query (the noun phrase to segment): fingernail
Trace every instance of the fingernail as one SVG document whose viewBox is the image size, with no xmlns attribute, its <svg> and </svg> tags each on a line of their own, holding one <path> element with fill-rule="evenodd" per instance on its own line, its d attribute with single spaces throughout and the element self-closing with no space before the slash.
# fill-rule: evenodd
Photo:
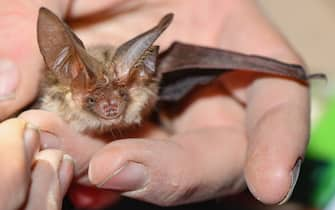
<svg viewBox="0 0 335 210">
<path fill-rule="evenodd" d="M 45 131 L 41 131 L 40 134 L 41 141 L 41 145 L 42 149 L 59 149 L 61 144 L 61 143 L 58 137 L 57 137 L 53 134 Z"/>
<path fill-rule="evenodd" d="M 98 187 L 106 189 L 110 189 L 124 191 L 133 191 L 141 188 L 144 187 L 147 182 L 148 178 L 148 174 L 147 169 L 144 165 L 137 163 L 133 162 L 129 162 L 124 166 L 122 167 L 111 175 L 107 177 L 105 181 L 98 185 Z"/>
<path fill-rule="evenodd" d="M 296 163 L 291 173 L 291 184 L 288 192 L 284 199 L 278 204 L 281 205 L 287 202 L 291 196 L 293 192 L 299 176 L 302 160 L 300 157 L 296 162 Z"/>
<path fill-rule="evenodd" d="M 61 192 L 64 196 L 70 184 L 71 180 L 73 176 L 74 170 L 74 162 L 73 158 L 69 155 L 68 154 L 64 154 L 63 157 L 62 162 L 59 168 L 58 173 L 60 182 Z"/>
<path fill-rule="evenodd" d="M 16 88 L 18 84 L 19 79 L 19 75 L 18 70 L 15 64 L 11 61 L 7 59 L 1 59 L 0 57 L 0 100 L 7 100 L 15 98 L 15 94 Z"/>
<path fill-rule="evenodd" d="M 29 123 L 27 123 L 25 130 L 23 135 L 25 148 L 28 160 L 31 161 L 39 149 L 39 135 L 38 128 Z"/>
</svg>

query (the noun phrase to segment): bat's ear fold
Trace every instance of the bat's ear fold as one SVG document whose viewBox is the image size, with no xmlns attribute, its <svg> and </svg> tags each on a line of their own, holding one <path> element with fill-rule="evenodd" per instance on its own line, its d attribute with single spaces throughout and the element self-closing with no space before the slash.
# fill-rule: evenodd
<svg viewBox="0 0 335 210">
<path fill-rule="evenodd" d="M 170 24 L 173 18 L 173 14 L 169 13 L 163 17 L 157 25 L 151 29 L 139 35 L 123 44 L 117 49 L 115 54 L 113 58 L 113 62 L 115 65 L 115 69 L 117 74 L 120 79 L 125 78 L 129 75 L 131 70 L 139 64 L 143 64 L 145 65 L 154 72 L 155 70 L 156 58 L 158 54 L 158 47 L 152 46 L 154 42 L 161 34 Z"/>
<path fill-rule="evenodd" d="M 152 78 L 152 76 L 156 74 L 156 69 L 157 61 L 159 50 L 159 46 L 151 46 L 150 48 L 146 50 L 146 51 L 138 62 L 134 64 L 131 71 L 128 73 L 131 74 L 127 77 L 128 81 L 133 81 L 138 79 L 143 80 L 141 79 L 146 80 L 150 78 Z"/>
<path fill-rule="evenodd" d="M 75 79 L 79 80 L 82 82 L 76 81 L 77 85 L 81 85 L 87 87 L 88 83 L 93 83 L 96 78 L 95 70 L 99 67 L 99 63 L 87 53 L 81 40 L 72 32 L 70 28 L 53 13 L 49 10 L 45 8 L 40 8 L 39 12 L 37 28 L 38 42 L 41 53 L 49 70 L 53 72 L 61 83 L 70 85 Z"/>
<path fill-rule="evenodd" d="M 156 69 L 157 59 L 159 51 L 159 46 L 152 46 L 152 47 L 148 49 L 146 53 L 144 53 L 143 58 L 144 59 L 140 59 L 139 62 L 134 65 L 136 69 L 137 65 L 138 66 L 142 67 L 145 72 L 149 74 L 154 74 Z"/>
</svg>

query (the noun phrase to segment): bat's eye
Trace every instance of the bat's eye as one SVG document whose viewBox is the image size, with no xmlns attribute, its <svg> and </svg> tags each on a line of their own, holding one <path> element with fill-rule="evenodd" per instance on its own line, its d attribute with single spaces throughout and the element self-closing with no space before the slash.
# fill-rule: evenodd
<svg viewBox="0 0 335 210">
<path fill-rule="evenodd" d="M 124 88 L 122 88 L 119 90 L 119 94 L 122 98 L 127 99 L 128 95 L 127 90 Z"/>
<path fill-rule="evenodd" d="M 93 97 L 89 97 L 85 100 L 87 100 L 88 105 L 93 105 L 97 102 L 96 101 Z"/>
</svg>

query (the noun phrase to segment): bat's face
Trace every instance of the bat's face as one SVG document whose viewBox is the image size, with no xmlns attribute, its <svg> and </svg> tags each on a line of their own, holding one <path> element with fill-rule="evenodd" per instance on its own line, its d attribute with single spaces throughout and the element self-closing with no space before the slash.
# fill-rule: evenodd
<svg viewBox="0 0 335 210">
<path fill-rule="evenodd" d="M 88 111 L 103 119 L 108 120 L 113 120 L 122 117 L 124 114 L 128 104 L 130 101 L 128 90 L 126 88 L 120 87 L 107 86 L 102 88 L 91 91 L 84 95 L 80 94 L 82 107 L 83 109 Z"/>
<path fill-rule="evenodd" d="M 114 47 L 100 46 L 87 49 L 88 54 L 98 63 L 104 65 L 89 65 L 91 66 L 78 65 L 85 69 L 84 72 L 91 72 L 91 74 L 84 74 L 76 76 L 71 82 L 71 99 L 68 103 L 74 103 L 78 110 L 81 110 L 82 115 L 90 116 L 90 121 L 100 122 L 109 126 L 105 127 L 126 125 L 138 123 L 144 111 L 152 108 L 156 100 L 158 89 L 158 78 L 154 71 L 146 66 L 151 64 L 148 60 L 147 65 L 141 64 L 135 65 L 127 71 L 119 71 L 119 67 L 114 58 L 116 56 Z M 150 50 L 151 53 L 156 52 L 157 48 Z M 154 62 L 150 65 L 154 66 Z"/>
</svg>

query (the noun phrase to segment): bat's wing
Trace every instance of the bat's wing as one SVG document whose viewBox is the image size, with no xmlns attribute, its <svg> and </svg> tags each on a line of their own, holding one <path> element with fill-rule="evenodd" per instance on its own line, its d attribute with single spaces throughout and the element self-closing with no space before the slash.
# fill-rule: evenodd
<svg viewBox="0 0 335 210">
<path fill-rule="evenodd" d="M 287 64 L 270 58 L 254 55 L 248 55 L 231 51 L 186 44 L 175 42 L 171 47 L 161 54 L 158 60 L 158 71 L 163 76 L 160 85 L 160 101 L 171 102 L 175 102 L 181 99 L 195 87 L 199 85 L 208 84 L 222 74 L 228 71 L 237 70 L 251 71 L 270 74 L 287 77 L 302 81 L 305 81 L 309 78 L 302 66 L 293 64 Z"/>
</svg>

